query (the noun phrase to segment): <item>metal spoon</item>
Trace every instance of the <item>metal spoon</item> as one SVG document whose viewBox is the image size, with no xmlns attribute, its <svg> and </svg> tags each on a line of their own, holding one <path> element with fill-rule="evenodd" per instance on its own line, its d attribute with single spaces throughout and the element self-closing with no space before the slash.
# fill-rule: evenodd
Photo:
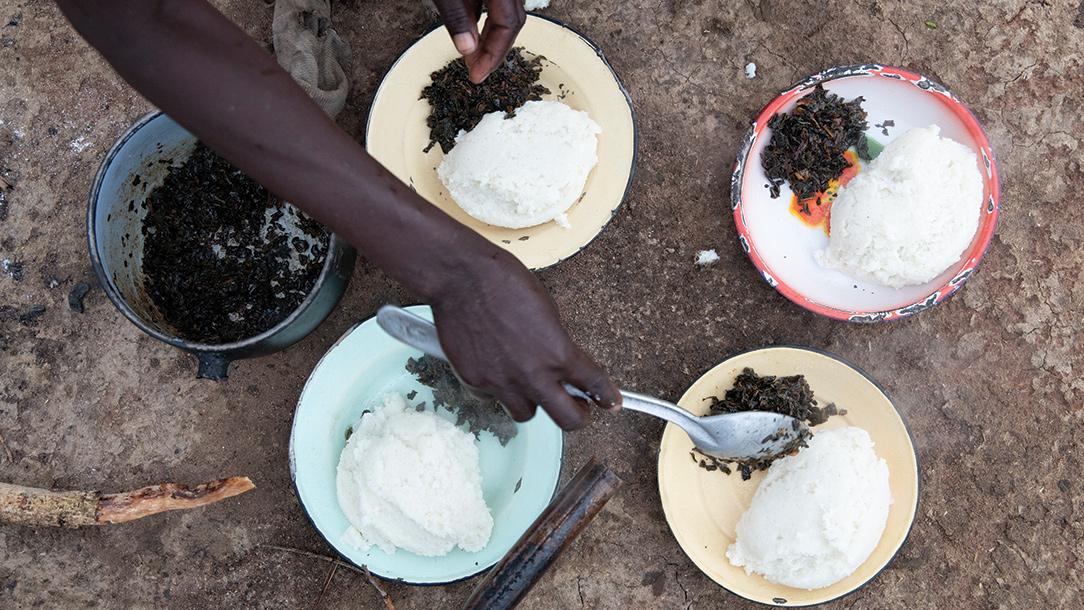
<svg viewBox="0 0 1084 610">
<path fill-rule="evenodd" d="M 805 423 L 792 417 L 776 413 L 756 411 L 732 413 L 703 417 L 697 417 L 673 403 L 633 392 L 621 391 L 624 407 L 660 418 L 675 424 L 684 430 L 698 450 L 706 454 L 726 461 L 745 461 L 769 457 L 793 450 L 795 442 L 811 435 Z M 385 305 L 377 313 L 377 323 L 388 334 L 400 341 L 435 357 L 447 360 L 439 341 L 435 324 L 396 306 Z M 566 390 L 572 395 L 590 402 L 595 402 L 579 389 L 563 383 Z"/>
</svg>

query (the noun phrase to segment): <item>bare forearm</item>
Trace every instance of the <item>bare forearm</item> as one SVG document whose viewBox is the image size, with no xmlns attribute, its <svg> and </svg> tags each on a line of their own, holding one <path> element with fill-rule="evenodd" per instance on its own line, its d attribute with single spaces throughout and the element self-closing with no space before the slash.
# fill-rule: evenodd
<svg viewBox="0 0 1084 610">
<path fill-rule="evenodd" d="M 156 105 L 248 175 L 350 240 L 371 260 L 424 299 L 432 298 L 460 267 L 455 257 L 486 260 L 498 255 L 496 247 L 421 199 L 379 164 L 315 105 L 278 63 L 241 30 L 202 0 L 171 0 L 163 2 L 104 0 L 57 0 L 78 31 L 107 58 L 119 74 Z"/>
<path fill-rule="evenodd" d="M 465 383 L 496 395 L 517 420 L 529 419 L 539 404 L 563 427 L 570 430 L 585 423 L 585 411 L 560 384 L 571 383 L 608 406 L 620 404 L 620 395 L 604 371 L 572 343 L 562 326 L 557 309 L 544 287 L 518 260 L 426 202 L 377 163 L 353 139 L 336 126 L 268 54 L 203 0 L 56 0 L 75 26 L 137 90 L 242 171 L 354 243 L 368 258 L 433 307 L 442 345 Z"/>
</svg>

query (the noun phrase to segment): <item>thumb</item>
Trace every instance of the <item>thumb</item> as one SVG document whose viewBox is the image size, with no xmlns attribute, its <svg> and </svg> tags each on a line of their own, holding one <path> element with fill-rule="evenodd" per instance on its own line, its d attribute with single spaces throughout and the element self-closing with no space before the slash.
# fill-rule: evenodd
<svg viewBox="0 0 1084 610">
<path fill-rule="evenodd" d="M 477 22 L 482 2 L 471 0 L 433 0 L 457 50 L 461 55 L 468 56 L 476 52 L 478 48 L 479 35 L 477 27 Z"/>
</svg>

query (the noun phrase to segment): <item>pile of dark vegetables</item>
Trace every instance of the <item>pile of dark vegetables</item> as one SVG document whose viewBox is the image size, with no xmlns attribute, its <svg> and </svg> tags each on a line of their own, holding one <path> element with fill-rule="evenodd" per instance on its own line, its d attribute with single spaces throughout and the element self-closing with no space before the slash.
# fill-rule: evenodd
<svg viewBox="0 0 1084 610">
<path fill-rule="evenodd" d="M 547 88 L 537 83 L 542 69 L 541 63 L 545 58 L 539 55 L 527 60 L 523 55 L 521 46 L 511 50 L 502 64 L 481 83 L 475 84 L 469 80 L 467 67 L 463 58 L 458 58 L 431 75 L 432 83 L 423 89 L 420 98 L 429 101 L 432 109 L 426 123 L 430 130 L 430 141 L 423 152 L 427 152 L 438 142 L 446 155 L 454 146 L 454 141 L 459 132 L 472 130 L 485 114 L 504 110 L 507 119 L 513 117 L 516 109 L 528 101 L 540 100 L 542 95 L 550 93 Z"/>
<path fill-rule="evenodd" d="M 853 146 L 859 157 L 865 160 L 870 159 L 865 133 L 867 112 L 860 107 L 865 98 L 860 96 L 847 103 L 835 94 L 826 92 L 819 82 L 810 94 L 799 99 L 792 113 L 777 113 L 766 123 L 772 131 L 771 140 L 762 154 L 762 161 L 769 184 L 771 198 L 780 196 L 780 187 L 787 181 L 799 201 L 807 200 L 826 190 L 832 180 L 837 179 L 850 164 L 843 154 Z"/>
<path fill-rule="evenodd" d="M 295 211 L 201 143 L 184 164 L 171 168 L 163 184 L 149 193 L 145 203 L 147 211 L 142 230 L 145 239 L 142 264 L 146 292 L 162 319 L 161 324 L 186 341 L 208 344 L 230 343 L 250 338 L 270 329 L 298 308 L 318 280 L 327 252 L 330 234 L 321 224 Z M 277 222 L 287 213 L 298 213 L 300 230 L 308 239 L 284 231 Z M 290 259 L 296 256 L 299 264 L 291 270 Z"/>
<path fill-rule="evenodd" d="M 709 406 L 709 415 L 750 411 L 763 411 L 779 413 L 793 417 L 811 427 L 824 423 L 830 416 L 847 414 L 845 410 L 840 410 L 833 404 L 818 407 L 812 390 L 803 375 L 781 377 L 757 375 L 753 369 L 747 367 L 738 375 L 732 388 L 726 392 L 723 399 L 714 398 Z M 694 451 L 693 459 L 702 467 L 710 471 L 721 470 L 727 474 L 732 473 L 731 463 L 741 474 L 743 480 L 748 480 L 754 470 L 766 470 L 770 463 L 807 445 L 808 435 L 800 435 L 781 454 L 760 459 L 738 462 L 729 462 Z"/>
</svg>

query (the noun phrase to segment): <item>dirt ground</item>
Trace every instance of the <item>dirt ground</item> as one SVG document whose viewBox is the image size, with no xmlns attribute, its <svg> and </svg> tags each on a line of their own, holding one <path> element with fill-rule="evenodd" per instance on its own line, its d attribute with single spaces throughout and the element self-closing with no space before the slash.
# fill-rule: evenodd
<svg viewBox="0 0 1084 610">
<path fill-rule="evenodd" d="M 1075 203 L 1083 189 L 1084 5 L 1075 0 L 956 2 L 742 0 L 652 0 L 576 2 L 556 0 L 543 13 L 576 27 L 600 46 L 630 94 L 638 117 L 639 157 L 632 185 L 616 217 L 589 248 L 540 275 L 557 300 L 572 335 L 626 388 L 676 400 L 698 376 L 729 355 L 750 348 L 780 344 L 816 347 L 856 363 L 884 386 L 911 427 L 921 467 L 921 496 L 912 532 L 893 562 L 866 587 L 826 607 L 875 609 L 954 608 L 959 610 L 1084 607 L 1084 484 L 1081 480 L 1084 348 L 1084 210 Z M 44 488 L 120 491 L 166 481 L 193 484 L 228 475 L 250 475 L 258 489 L 220 504 L 115 526 L 72 530 L 0 525 L 0 608 L 382 608 L 386 606 L 366 578 L 316 559 L 268 549 L 267 544 L 334 556 L 308 520 L 293 491 L 287 464 L 288 433 L 299 392 L 315 363 L 343 332 L 385 303 L 413 303 L 411 295 L 361 258 L 345 297 L 327 321 L 298 344 L 274 355 L 235 362 L 226 381 L 196 380 L 195 359 L 144 334 L 117 312 L 95 279 L 86 247 L 86 205 L 93 174 L 115 138 L 151 107 L 78 37 L 52 4 L 43 0 L 0 0 L 0 301 L 0 481 Z M 969 106 L 986 130 L 997 158 L 1003 188 L 998 229 L 978 271 L 947 301 L 902 321 L 874 324 L 839 323 L 797 307 L 764 282 L 739 246 L 730 209 L 729 180 L 741 138 L 763 106 L 800 79 L 827 68 L 868 62 L 900 66 L 939 81 Z M 602 418 L 566 437 L 565 479 L 592 456 L 623 478 L 624 488 L 559 558 L 519 607 L 524 609 L 753 608 L 700 572 L 676 543 L 662 512 L 655 475 L 662 422 L 628 412 Z M 333 25 L 354 48 L 353 87 L 340 124 L 360 141 L 370 98 L 396 56 L 439 22 L 416 0 L 336 2 Z M 440 586 L 383 583 L 397 610 L 459 608 L 478 580 Z M 256 39 L 270 45 L 272 3 L 234 0 L 217 4 Z M 78 281 L 90 285 L 81 314 L 69 306 L 69 294 Z M 697 253 L 712 248 L 721 258 L 711 265 L 695 265 Z"/>
</svg>

